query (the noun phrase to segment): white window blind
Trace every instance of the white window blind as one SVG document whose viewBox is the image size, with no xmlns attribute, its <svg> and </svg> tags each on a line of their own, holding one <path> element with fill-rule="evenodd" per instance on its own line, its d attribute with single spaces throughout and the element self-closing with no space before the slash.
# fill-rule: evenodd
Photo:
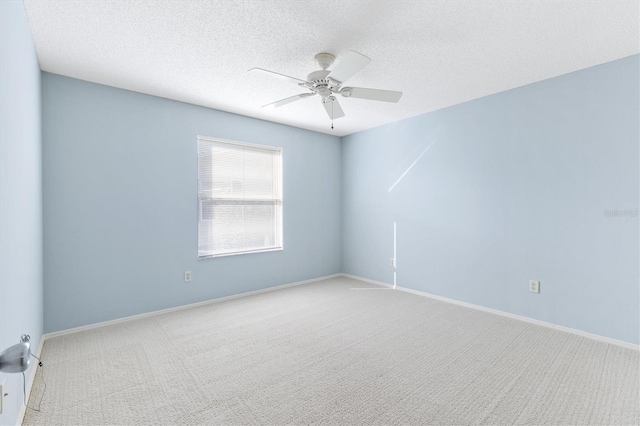
<svg viewBox="0 0 640 426">
<path fill-rule="evenodd" d="M 198 136 L 198 258 L 282 249 L 282 157 L 281 148 L 249 144 L 208 138 Z"/>
</svg>

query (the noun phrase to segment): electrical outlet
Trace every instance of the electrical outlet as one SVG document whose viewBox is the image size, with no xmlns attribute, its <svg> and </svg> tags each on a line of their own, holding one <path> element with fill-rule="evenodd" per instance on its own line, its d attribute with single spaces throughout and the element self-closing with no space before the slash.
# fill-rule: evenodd
<svg viewBox="0 0 640 426">
<path fill-rule="evenodd" d="M 390 264 L 392 267 L 396 267 L 396 259 L 394 258 L 390 258 Z"/>
<path fill-rule="evenodd" d="M 540 293 L 540 282 L 535 280 L 530 280 L 529 283 L 529 291 L 532 293 Z"/>
<path fill-rule="evenodd" d="M 184 274 L 184 282 L 191 282 L 192 275 L 191 271 L 185 271 Z"/>
</svg>

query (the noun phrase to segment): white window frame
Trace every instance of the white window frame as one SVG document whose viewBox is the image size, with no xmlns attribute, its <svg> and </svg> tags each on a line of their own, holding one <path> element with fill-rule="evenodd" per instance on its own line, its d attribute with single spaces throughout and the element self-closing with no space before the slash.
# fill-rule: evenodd
<svg viewBox="0 0 640 426">
<path fill-rule="evenodd" d="M 282 147 L 267 145 L 250 143 L 227 139 L 198 135 L 196 142 L 196 151 L 198 141 L 216 142 L 246 147 L 250 147 L 267 150 L 277 151 L 280 155 L 280 170 L 279 189 L 280 213 L 279 217 L 280 223 L 278 227 L 279 233 L 279 246 L 270 247 L 268 248 L 224 253 L 200 255 L 199 246 L 199 225 L 201 213 L 200 211 L 200 196 L 198 188 L 196 188 L 196 210 L 197 215 L 196 228 L 196 236 L 198 248 L 197 253 L 198 260 L 239 255 L 280 251 L 284 250 L 284 239 L 283 237 L 284 229 L 283 183 L 284 177 L 283 162 L 283 151 Z M 198 160 L 196 158 L 196 168 L 199 172 Z M 196 187 L 198 183 L 198 178 L 196 173 Z"/>
</svg>

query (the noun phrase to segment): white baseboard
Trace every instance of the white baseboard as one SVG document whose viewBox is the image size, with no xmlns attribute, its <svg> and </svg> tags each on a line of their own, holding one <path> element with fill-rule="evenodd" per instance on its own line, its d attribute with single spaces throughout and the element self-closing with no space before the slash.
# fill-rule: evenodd
<svg viewBox="0 0 640 426">
<path fill-rule="evenodd" d="M 44 334 L 42 340 L 46 339 L 101 327 L 139 319 L 163 314 L 192 308 L 234 299 L 277 290 L 289 287 L 297 286 L 342 276 L 343 274 L 339 273 L 326 276 L 280 285 L 252 291 L 237 294 L 179 306 L 121 318 L 68 329 Z"/>
<path fill-rule="evenodd" d="M 640 352 L 640 345 L 638 345 L 623 341 L 559 325 L 515 314 L 452 299 L 396 285 L 395 289 L 406 292 L 461 306 L 486 312 L 518 320 L 542 326 L 559 330 L 576 335 L 632 349 Z M 342 276 L 392 289 L 394 285 L 386 283 L 361 277 L 343 273 Z"/>
<path fill-rule="evenodd" d="M 17 417 L 16 426 L 21 426 L 24 420 L 26 413 L 26 408 L 25 404 L 29 404 L 28 403 L 38 367 L 38 360 L 32 360 L 35 361 L 32 365 L 31 371 L 28 373 L 26 391 L 26 399 L 22 405 Z M 40 337 L 38 346 L 36 350 L 35 354 L 39 359 L 41 356 L 43 347 L 45 339 L 44 335 Z"/>
<path fill-rule="evenodd" d="M 379 281 L 374 280 L 349 274 L 344 273 L 340 274 L 345 277 L 365 282 L 376 285 L 393 289 L 393 285 Z M 400 289 L 400 287 L 396 287 L 396 289 Z"/>
</svg>

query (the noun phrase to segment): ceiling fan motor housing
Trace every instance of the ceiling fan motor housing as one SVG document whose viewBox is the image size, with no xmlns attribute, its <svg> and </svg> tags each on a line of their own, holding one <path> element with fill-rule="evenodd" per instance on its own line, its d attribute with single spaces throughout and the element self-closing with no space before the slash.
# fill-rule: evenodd
<svg viewBox="0 0 640 426">
<path fill-rule="evenodd" d="M 313 90 L 324 99 L 332 94 L 332 86 L 330 81 L 326 77 L 329 75 L 330 71 L 324 70 L 319 70 L 311 73 L 307 76 L 307 81 L 313 86 Z"/>
</svg>

